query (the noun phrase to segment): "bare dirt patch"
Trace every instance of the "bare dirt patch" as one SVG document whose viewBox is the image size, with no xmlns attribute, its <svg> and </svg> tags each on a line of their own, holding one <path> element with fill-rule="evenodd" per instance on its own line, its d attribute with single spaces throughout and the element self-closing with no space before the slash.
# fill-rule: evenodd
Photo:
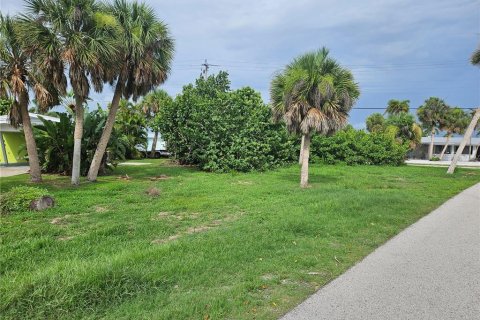
<svg viewBox="0 0 480 320">
<path fill-rule="evenodd" d="M 94 209 L 96 213 L 101 213 L 108 212 L 109 210 L 108 208 L 103 206 L 97 205 L 93 207 L 95 208 Z"/>
<path fill-rule="evenodd" d="M 75 237 L 73 236 L 61 236 L 63 237 L 58 237 L 57 240 L 62 241 L 68 241 L 73 239 Z"/>
<path fill-rule="evenodd" d="M 56 225 L 64 225 L 68 223 L 68 221 L 67 221 L 70 216 L 71 215 L 66 215 L 63 217 L 58 217 L 51 220 L 50 223 Z"/>
<path fill-rule="evenodd" d="M 170 176 L 163 174 L 160 175 L 152 177 L 149 178 L 150 181 L 154 181 L 165 180 L 172 178 Z"/>
<path fill-rule="evenodd" d="M 149 188 L 146 192 L 146 194 L 152 197 L 158 197 L 160 194 L 160 190 L 155 187 L 153 187 Z"/>
</svg>

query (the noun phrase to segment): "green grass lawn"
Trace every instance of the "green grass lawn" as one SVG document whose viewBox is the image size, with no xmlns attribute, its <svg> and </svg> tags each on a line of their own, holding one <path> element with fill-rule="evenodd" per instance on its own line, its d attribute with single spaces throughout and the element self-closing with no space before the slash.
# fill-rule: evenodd
<svg viewBox="0 0 480 320">
<path fill-rule="evenodd" d="M 234 174 L 215 174 L 201 172 L 193 168 L 173 166 L 165 160 L 143 160 L 153 164 L 145 166 L 119 166 L 111 176 L 100 177 L 98 183 L 83 183 L 77 189 L 70 186 L 68 177 L 45 175 L 43 185 L 56 197 L 57 207 L 40 213 L 27 212 L 1 217 L 0 236 L 0 319 L 87 318 L 94 319 L 276 319 L 316 290 L 342 273 L 387 240 L 462 190 L 480 181 L 480 171 L 459 169 L 455 175 L 446 176 L 444 168 L 311 165 L 311 189 L 299 189 L 299 168 L 294 166 L 264 173 Z M 23 175 L 0 179 L 2 192 L 20 184 L 27 184 L 28 177 Z M 160 195 L 154 198 L 145 192 L 152 187 L 160 189 Z M 169 179 L 150 179 L 162 174 Z M 126 174 L 130 179 L 118 178 Z"/>
</svg>

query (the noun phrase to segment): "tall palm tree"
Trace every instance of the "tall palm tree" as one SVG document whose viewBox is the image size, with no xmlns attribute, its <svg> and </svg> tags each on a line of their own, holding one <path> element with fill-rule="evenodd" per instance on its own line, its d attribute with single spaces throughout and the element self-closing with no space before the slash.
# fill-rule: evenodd
<svg viewBox="0 0 480 320">
<path fill-rule="evenodd" d="M 453 134 L 463 134 L 465 131 L 471 120 L 471 117 L 464 111 L 457 107 L 449 109 L 445 117 L 445 121 L 442 129 L 446 132 L 446 142 L 444 147 L 439 157 L 441 159 L 442 159 L 446 151 L 449 144 L 450 139 Z"/>
<path fill-rule="evenodd" d="M 344 127 L 347 122 L 348 114 L 360 93 L 359 88 L 350 71 L 342 67 L 333 59 L 328 56 L 328 49 L 324 48 L 317 51 L 304 54 L 295 59 L 273 78 L 270 90 L 273 113 L 277 119 L 283 117 L 290 132 L 302 135 L 304 141 L 302 151 L 301 188 L 308 187 L 308 170 L 309 152 L 311 136 L 316 132 L 326 135 L 331 134 Z"/>
<path fill-rule="evenodd" d="M 45 76 L 40 72 L 38 56 L 40 52 L 36 52 L 34 56 L 22 45 L 22 37 L 18 31 L 19 21 L 7 16 L 0 15 L 0 95 L 12 102 L 12 104 L 9 112 L 11 124 L 16 127 L 22 124 L 26 143 L 27 152 L 29 159 L 31 182 L 41 182 L 41 171 L 37 149 L 29 114 L 28 110 L 29 98 L 29 91 L 33 92 L 40 110 L 45 111 L 52 106 L 58 104 L 58 91 L 50 85 Z"/>
<path fill-rule="evenodd" d="M 388 104 L 386 109 L 385 114 L 394 115 L 401 113 L 408 113 L 410 108 L 409 103 L 411 102 L 408 100 L 400 100 L 392 99 L 388 101 Z"/>
<path fill-rule="evenodd" d="M 449 108 L 443 100 L 439 98 L 435 97 L 431 97 L 425 101 L 425 102 L 417 111 L 417 115 L 423 126 L 426 130 L 430 131 L 431 139 L 428 151 L 428 157 L 430 160 L 433 156 L 434 137 L 436 132 L 442 129 L 444 124 L 446 115 Z"/>
<path fill-rule="evenodd" d="M 119 28 L 118 35 L 119 39 L 118 54 L 116 58 L 110 62 L 109 68 L 116 64 L 114 77 L 116 84 L 106 124 L 98 145 L 87 176 L 89 181 L 96 181 L 98 170 L 111 134 L 118 108 L 119 102 L 122 97 L 135 100 L 139 97 L 144 95 L 159 85 L 165 82 L 170 71 L 174 48 L 174 42 L 169 33 L 167 26 L 157 18 L 152 8 L 143 3 L 134 2 L 130 3 L 124 0 L 115 0 L 112 5 L 106 5 L 106 10 L 116 17 Z"/>
<path fill-rule="evenodd" d="M 104 82 L 112 79 L 112 69 L 105 67 L 107 61 L 111 62 L 116 53 L 117 43 L 115 32 L 117 28 L 115 18 L 101 9 L 95 0 L 26 0 L 28 14 L 23 17 L 23 28 L 24 36 L 32 50 L 40 50 L 46 48 L 45 64 L 42 68 L 52 75 L 52 81 L 62 92 L 66 91 L 67 83 L 59 80 L 67 69 L 75 101 L 75 117 L 74 146 L 72 176 L 71 180 L 73 185 L 79 185 L 81 154 L 81 144 L 83 132 L 84 105 L 90 93 L 91 85 L 97 93 L 102 91 Z M 55 48 L 60 54 L 53 54 L 50 48 Z"/>
<path fill-rule="evenodd" d="M 158 139 L 158 133 L 159 135 L 158 126 L 158 113 L 161 107 L 170 105 L 173 101 L 172 99 L 165 90 L 155 90 L 145 96 L 141 103 L 141 108 L 147 119 L 147 122 L 150 128 L 154 131 L 154 135 L 152 147 L 150 156 L 153 158 L 155 156 L 156 146 Z"/>
</svg>

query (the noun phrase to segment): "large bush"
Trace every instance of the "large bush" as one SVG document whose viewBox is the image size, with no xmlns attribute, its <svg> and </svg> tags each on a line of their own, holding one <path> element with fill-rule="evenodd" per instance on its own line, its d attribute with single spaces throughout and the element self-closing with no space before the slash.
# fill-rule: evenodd
<svg viewBox="0 0 480 320">
<path fill-rule="evenodd" d="M 35 136 L 39 153 L 40 161 L 43 171 L 50 173 L 70 174 L 72 169 L 72 162 L 74 141 L 73 140 L 74 124 L 71 113 L 60 113 L 56 115 L 61 119 L 58 123 L 42 119 L 43 125 L 35 128 Z M 99 108 L 91 112 L 86 111 L 84 121 L 84 133 L 82 141 L 81 168 L 81 175 L 85 176 L 89 168 L 104 126 L 106 121 L 107 112 Z M 120 134 L 114 128 L 107 148 L 107 152 L 102 160 L 100 169 L 100 173 L 104 173 L 112 167 L 120 159 L 124 159 L 126 150 L 128 143 L 126 137 Z"/>
<path fill-rule="evenodd" d="M 292 160 L 296 157 L 295 144 L 282 125 L 272 123 L 270 108 L 264 104 L 259 93 L 248 87 L 231 91 L 227 72 L 221 72 L 217 75 L 198 79 L 195 84 L 184 86 L 182 94 L 176 97 L 174 103 L 160 109 L 160 131 L 169 151 L 182 164 L 191 164 L 198 165 L 202 170 L 221 172 L 233 170 L 240 171 L 265 170 Z"/>
<path fill-rule="evenodd" d="M 329 137 L 321 136 L 314 136 L 311 147 L 312 157 L 312 161 L 320 161 L 331 164 L 339 162 L 344 162 L 350 165 L 360 164 L 379 165 L 399 165 L 403 163 L 409 146 L 402 144 L 398 144 L 393 137 L 383 133 L 368 133 L 362 130 L 356 130 L 350 127 Z"/>
</svg>

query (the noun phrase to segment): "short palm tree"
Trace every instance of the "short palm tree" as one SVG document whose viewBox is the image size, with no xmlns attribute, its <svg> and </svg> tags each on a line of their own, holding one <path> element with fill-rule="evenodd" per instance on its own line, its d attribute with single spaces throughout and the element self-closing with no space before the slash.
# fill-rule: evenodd
<svg viewBox="0 0 480 320">
<path fill-rule="evenodd" d="M 430 132 L 431 139 L 428 151 L 428 157 L 430 160 L 433 156 L 434 137 L 436 132 L 442 129 L 444 124 L 447 112 L 449 108 L 443 100 L 439 98 L 435 97 L 431 97 L 425 101 L 425 102 L 417 111 L 417 115 L 424 128 Z"/>
<path fill-rule="evenodd" d="M 446 151 L 449 144 L 450 139 L 453 134 L 463 134 L 470 123 L 471 119 L 470 115 L 461 109 L 457 107 L 448 110 L 447 115 L 446 113 L 444 124 L 442 129 L 446 132 L 446 142 L 444 147 L 439 157 L 441 159 L 442 159 Z"/>
<path fill-rule="evenodd" d="M 398 114 L 389 116 L 385 124 L 386 126 L 384 132 L 388 135 L 395 139 L 398 143 L 402 144 L 406 144 L 412 150 L 416 148 L 421 141 L 422 135 L 422 130 L 420 126 L 416 123 L 413 114 L 403 112 Z"/>
<path fill-rule="evenodd" d="M 411 102 L 408 100 L 398 100 L 392 99 L 388 101 L 388 104 L 385 113 L 391 115 L 395 115 L 401 113 L 408 113 L 410 108 L 409 103 Z"/>
<path fill-rule="evenodd" d="M 152 8 L 143 3 L 134 2 L 130 3 L 124 0 L 115 0 L 112 5 L 106 5 L 106 11 L 117 18 L 118 30 L 118 55 L 114 60 L 110 61 L 108 67 L 115 71 L 112 80 L 117 80 L 106 124 L 98 145 L 88 173 L 88 181 L 96 181 L 98 170 L 111 134 L 120 100 L 122 96 L 127 99 L 131 97 L 135 100 L 152 90 L 157 86 L 165 82 L 170 71 L 174 48 L 174 42 L 169 33 L 167 26 L 157 18 Z M 114 64 L 119 64 L 114 68 Z"/>
<path fill-rule="evenodd" d="M 60 81 L 66 69 L 67 70 L 75 101 L 75 115 L 74 146 L 72 172 L 72 184 L 79 185 L 81 157 L 81 143 L 83 134 L 84 108 L 85 103 L 89 96 L 91 84 L 96 92 L 102 92 L 103 83 L 111 79 L 112 69 L 105 67 L 107 61 L 111 63 L 116 54 L 117 40 L 115 36 L 116 26 L 115 18 L 101 9 L 95 0 L 26 0 L 28 14 L 23 17 L 23 34 L 31 50 L 45 50 L 45 64 L 42 68 L 46 74 L 51 74 L 52 81 L 60 91 L 66 92 L 67 81 Z"/>
<path fill-rule="evenodd" d="M 39 52 L 30 52 L 22 45 L 22 37 L 18 31 L 19 21 L 11 18 L 10 16 L 0 16 L 0 94 L 12 102 L 9 113 L 10 117 L 10 123 L 15 127 L 22 124 L 26 143 L 27 152 L 29 159 L 31 182 L 41 182 L 41 172 L 38 154 L 35 140 L 28 110 L 29 98 L 29 91 L 33 92 L 40 110 L 45 111 L 52 106 L 58 103 L 58 92 L 50 84 L 45 77 L 45 75 L 40 72 L 38 56 Z"/>
<path fill-rule="evenodd" d="M 333 133 L 347 125 L 348 114 L 359 95 L 359 88 L 350 71 L 342 67 L 333 59 L 328 56 L 329 52 L 325 47 L 317 51 L 304 54 L 295 59 L 273 78 L 270 89 L 271 97 L 271 105 L 274 115 L 278 119 L 283 117 L 290 132 L 302 135 L 303 143 L 302 151 L 301 188 L 308 187 L 308 168 L 310 141 L 312 136 L 315 132 L 325 135 Z"/>
<path fill-rule="evenodd" d="M 154 131 L 154 135 L 152 147 L 150 156 L 154 157 L 156 149 L 156 145 L 158 140 L 158 133 L 159 135 L 158 124 L 159 120 L 158 115 L 159 110 L 164 106 L 170 105 L 173 101 L 172 99 L 165 90 L 159 90 L 161 89 L 148 93 L 144 98 L 140 104 L 142 110 L 146 117 L 149 128 Z"/>
</svg>

